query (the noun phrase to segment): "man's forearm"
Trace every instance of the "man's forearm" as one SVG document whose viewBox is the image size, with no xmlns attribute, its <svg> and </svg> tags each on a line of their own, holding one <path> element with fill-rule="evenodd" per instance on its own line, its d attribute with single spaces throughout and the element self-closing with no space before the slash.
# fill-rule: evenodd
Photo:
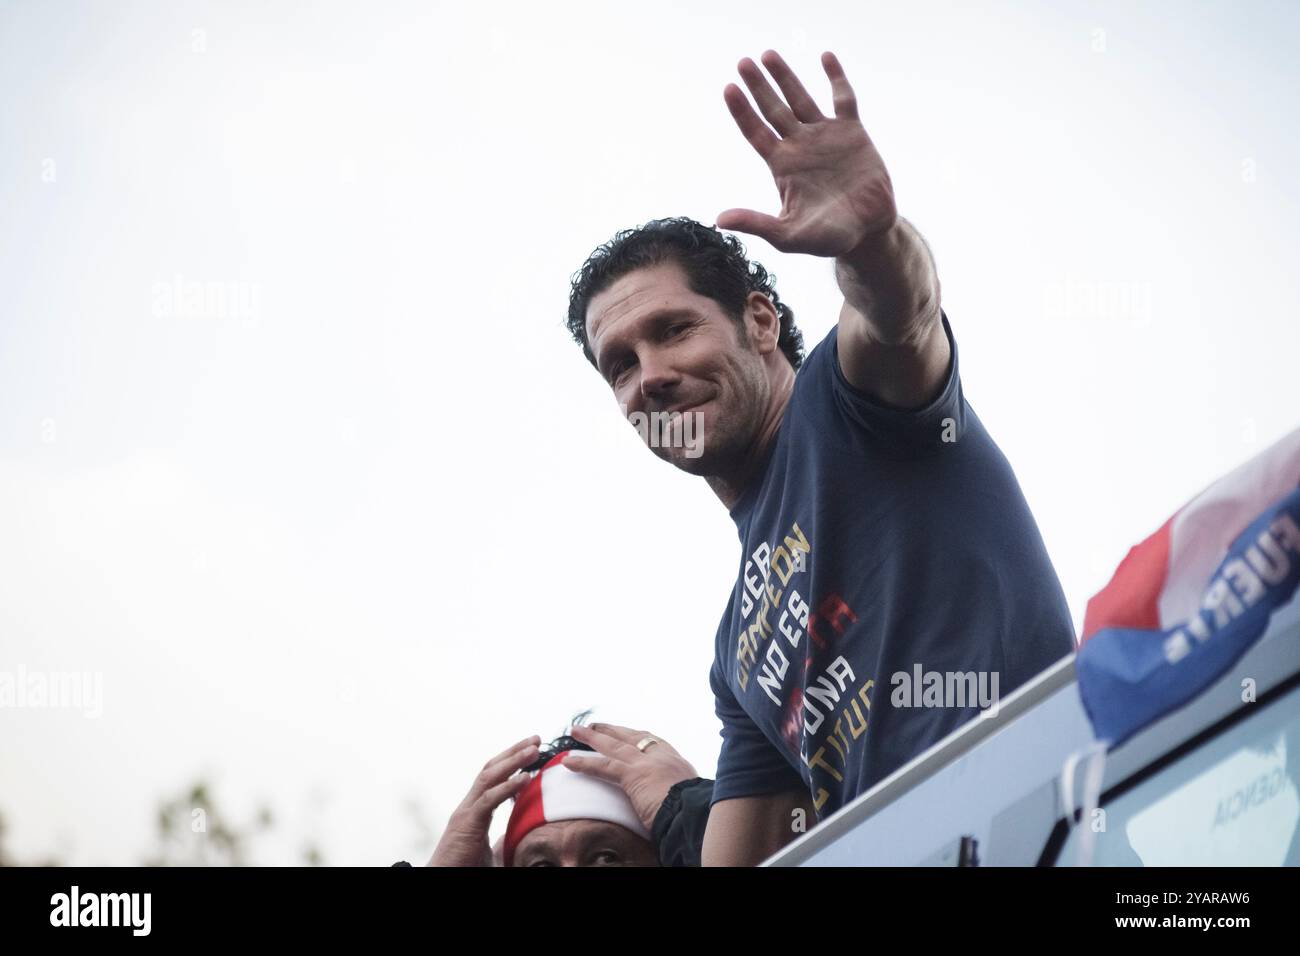
<svg viewBox="0 0 1300 956">
<path fill-rule="evenodd" d="M 938 320 L 940 309 L 939 283 L 933 259 L 927 246 L 916 228 L 900 217 L 890 229 L 872 236 L 850 252 L 836 259 L 836 277 L 848 310 L 860 316 L 871 339 L 885 346 L 901 345 L 913 340 Z"/>
<path fill-rule="evenodd" d="M 701 854 L 703 866 L 756 866 L 782 848 L 817 820 L 810 795 L 805 789 L 769 795 L 722 800 L 712 806 L 708 817 Z M 796 828 L 796 819 L 801 825 Z"/>
</svg>

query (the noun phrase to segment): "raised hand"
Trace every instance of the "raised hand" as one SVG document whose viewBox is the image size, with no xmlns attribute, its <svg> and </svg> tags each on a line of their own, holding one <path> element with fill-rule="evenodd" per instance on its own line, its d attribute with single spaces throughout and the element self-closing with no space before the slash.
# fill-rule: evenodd
<svg viewBox="0 0 1300 956">
<path fill-rule="evenodd" d="M 530 779 L 529 774 L 516 773 L 538 757 L 540 737 L 534 736 L 521 741 L 489 760 L 478 775 L 468 793 L 451 816 L 427 866 L 473 867 L 494 865 L 494 853 L 488 842 L 488 832 L 494 812 L 501 803 L 518 793 Z M 496 865 L 501 865 L 498 852 Z"/>
<path fill-rule="evenodd" d="M 776 217 L 750 209 L 729 209 L 717 216 L 717 227 L 758 235 L 780 250 L 832 257 L 847 254 L 871 236 L 888 231 L 898 219 L 892 185 L 885 165 L 858 117 L 856 97 L 834 53 L 825 52 L 820 59 L 831 84 L 835 117 L 827 118 L 780 55 L 769 49 L 761 58 L 785 98 L 774 90 L 758 66 L 749 57 L 739 63 L 739 72 L 763 115 L 761 119 L 738 86 L 728 83 L 723 97 L 742 134 L 767 163 L 773 175 L 783 206 Z"/>
<path fill-rule="evenodd" d="M 694 767 L 667 742 L 649 733 L 611 724 L 597 723 L 588 727 L 575 725 L 569 732 L 578 740 L 594 748 L 596 752 L 574 752 L 564 759 L 566 767 L 607 781 L 623 789 L 642 823 L 649 831 L 671 787 L 680 782 L 698 776 Z"/>
</svg>

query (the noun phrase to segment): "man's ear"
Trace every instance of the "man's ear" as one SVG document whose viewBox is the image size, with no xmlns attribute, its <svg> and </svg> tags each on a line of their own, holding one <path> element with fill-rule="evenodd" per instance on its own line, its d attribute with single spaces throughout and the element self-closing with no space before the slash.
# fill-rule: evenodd
<svg viewBox="0 0 1300 956">
<path fill-rule="evenodd" d="M 749 293 L 746 300 L 746 324 L 748 333 L 760 355 L 766 355 L 777 350 L 780 336 L 780 316 L 771 300 L 761 292 L 754 291 Z"/>
</svg>

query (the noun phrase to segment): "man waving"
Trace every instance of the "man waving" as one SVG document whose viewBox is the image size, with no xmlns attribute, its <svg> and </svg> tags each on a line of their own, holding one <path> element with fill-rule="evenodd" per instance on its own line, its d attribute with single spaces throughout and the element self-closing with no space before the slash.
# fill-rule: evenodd
<svg viewBox="0 0 1300 956">
<path fill-rule="evenodd" d="M 833 258 L 844 301 L 836 327 L 806 356 L 793 313 L 762 266 L 748 259 L 736 238 L 688 219 L 658 220 L 619 234 L 596 250 L 573 279 L 567 324 L 631 421 L 664 423 L 641 432 L 657 456 L 705 480 L 736 524 L 741 547 L 736 580 L 718 628 L 710 680 L 722 726 L 722 747 L 703 853 L 705 864 L 756 864 L 791 839 L 802 811 L 824 818 L 1074 648 L 1073 629 L 1060 585 L 1012 470 L 962 394 L 956 347 L 931 254 L 916 229 L 898 216 L 890 176 L 858 116 L 855 94 L 834 54 L 822 55 L 835 109 L 828 118 L 779 55 L 769 50 L 761 59 L 777 88 L 750 58 L 738 67 L 758 112 L 738 85 L 727 85 L 723 99 L 742 134 L 771 170 L 782 201 L 779 215 L 730 208 L 716 219 L 719 227 L 761 236 L 781 251 Z"/>
</svg>

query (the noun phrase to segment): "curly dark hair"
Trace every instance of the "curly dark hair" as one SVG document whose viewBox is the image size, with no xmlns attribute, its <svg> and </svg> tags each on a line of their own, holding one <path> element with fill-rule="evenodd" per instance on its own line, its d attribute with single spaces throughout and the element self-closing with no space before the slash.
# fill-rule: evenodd
<svg viewBox="0 0 1300 956">
<path fill-rule="evenodd" d="M 804 358 L 803 336 L 795 324 L 793 311 L 780 300 L 775 288 L 775 278 L 759 262 L 748 260 L 743 244 L 735 237 L 684 216 L 650 221 L 638 227 L 622 231 L 596 249 L 572 278 L 566 326 L 593 366 L 596 362 L 586 334 L 586 312 L 591 299 L 625 274 L 670 260 L 678 262 L 686 273 L 691 290 L 716 302 L 743 327 L 743 315 L 748 293 L 756 291 L 768 297 L 778 313 L 780 325 L 778 347 L 797 371 Z"/>
<path fill-rule="evenodd" d="M 585 726 L 587 720 L 594 711 L 590 708 L 575 715 L 570 721 L 565 733 L 539 748 L 539 757 L 527 766 L 522 768 L 521 772 L 528 773 L 539 770 L 559 753 L 570 750 L 587 751 L 595 752 L 593 748 L 571 736 L 568 732 L 573 726 Z"/>
<path fill-rule="evenodd" d="M 522 768 L 522 772 L 529 773 L 538 771 L 557 755 L 565 751 L 584 751 L 595 752 L 593 748 L 568 735 L 563 735 L 542 746 L 539 757 L 528 765 Z"/>
</svg>

